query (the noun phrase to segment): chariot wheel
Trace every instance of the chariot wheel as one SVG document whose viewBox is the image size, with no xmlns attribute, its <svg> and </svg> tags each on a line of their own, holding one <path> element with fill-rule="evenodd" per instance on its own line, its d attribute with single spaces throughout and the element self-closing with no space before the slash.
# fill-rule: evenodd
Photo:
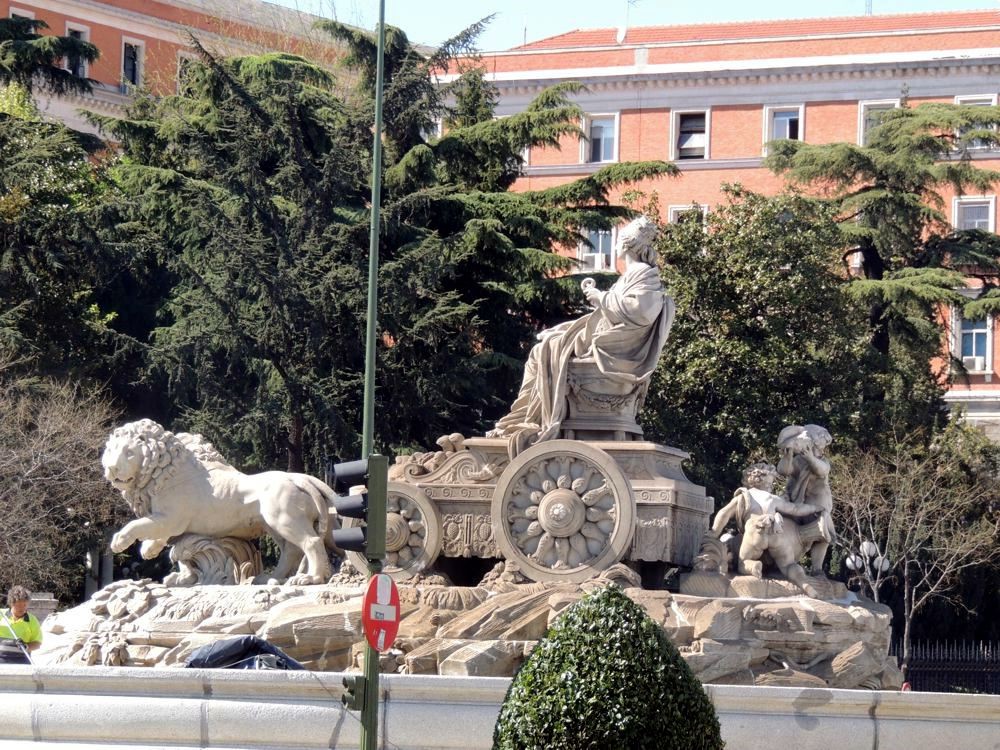
<svg viewBox="0 0 1000 750">
<path fill-rule="evenodd" d="M 389 481 L 387 489 L 386 553 L 382 571 L 398 581 L 409 579 L 430 567 L 439 555 L 442 543 L 441 520 L 436 506 L 423 490 L 402 482 Z M 346 552 L 346 557 L 360 571 L 367 571 L 367 559 L 359 552 Z M 359 519 L 343 518 L 344 528 L 362 525 Z"/>
<path fill-rule="evenodd" d="M 609 567 L 624 557 L 632 541 L 636 520 L 635 500 L 630 484 L 614 460 L 605 452 L 579 441 L 561 439 L 536 444 L 513 459 L 498 480 L 492 501 L 491 516 L 496 541 L 504 557 L 517 563 L 525 575 L 536 581 L 580 582 Z"/>
</svg>

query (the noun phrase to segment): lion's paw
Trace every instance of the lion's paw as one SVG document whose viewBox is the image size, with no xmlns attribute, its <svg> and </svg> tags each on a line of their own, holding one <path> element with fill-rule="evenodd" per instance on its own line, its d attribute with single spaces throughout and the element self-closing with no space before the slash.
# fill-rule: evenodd
<svg viewBox="0 0 1000 750">
<path fill-rule="evenodd" d="M 129 537 L 124 535 L 120 531 L 112 536 L 110 545 L 112 552 L 117 553 L 123 552 L 125 550 L 131 545 L 132 541 Z"/>
<path fill-rule="evenodd" d="M 322 577 L 311 575 L 297 575 L 290 577 L 285 581 L 285 585 L 292 586 L 298 586 L 322 584 L 326 582 Z"/>
</svg>

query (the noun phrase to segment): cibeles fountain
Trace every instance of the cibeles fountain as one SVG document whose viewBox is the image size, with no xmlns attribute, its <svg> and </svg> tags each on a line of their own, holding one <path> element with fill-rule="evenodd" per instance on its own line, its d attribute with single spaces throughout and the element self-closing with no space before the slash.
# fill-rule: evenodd
<svg viewBox="0 0 1000 750">
<path fill-rule="evenodd" d="M 625 262 L 624 274 L 605 292 L 588 279 L 581 286 L 592 311 L 541 333 L 526 362 L 522 386 L 509 412 L 484 436 L 445 435 L 433 451 L 398 457 L 389 472 L 386 570 L 399 584 L 402 619 L 395 647 L 381 657 L 383 671 L 422 674 L 507 676 L 513 673 L 559 611 L 594 587 L 616 582 L 660 623 L 701 681 L 715 683 L 884 688 L 898 687 L 901 677 L 889 653 L 890 611 L 823 577 L 823 560 L 836 537 L 831 514 L 829 432 L 816 425 L 791 425 L 777 436 L 777 463 L 749 465 L 741 487 L 710 523 L 714 501 L 684 475 L 685 451 L 645 441 L 637 419 L 673 321 L 675 305 L 662 287 L 655 260 L 655 224 L 641 217 L 620 231 L 618 254 Z M 199 435 L 174 434 L 147 419 L 115 429 L 101 458 L 107 476 L 137 515 L 111 539 L 116 552 L 140 541 L 143 555 L 153 557 L 167 547 L 177 570 L 162 581 L 116 581 L 76 608 L 49 617 L 38 663 L 180 666 L 197 647 L 236 635 L 258 635 L 316 671 L 352 669 L 363 640 L 360 605 L 364 564 L 359 554 L 336 551 L 330 531 L 339 526 L 329 486 L 310 476 L 280 472 L 243 475 Z M 267 533 L 281 550 L 276 569 L 264 572 L 255 540 Z M 455 572 L 474 561 L 488 572 L 474 585 L 454 585 Z M 663 589 L 663 573 L 674 568 L 684 571 L 677 592 Z M 779 476 L 785 490 L 773 493 Z"/>
</svg>

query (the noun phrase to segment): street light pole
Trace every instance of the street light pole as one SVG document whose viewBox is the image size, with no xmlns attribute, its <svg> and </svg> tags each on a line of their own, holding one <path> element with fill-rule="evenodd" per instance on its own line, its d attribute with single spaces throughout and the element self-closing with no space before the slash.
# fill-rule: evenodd
<svg viewBox="0 0 1000 750">
<path fill-rule="evenodd" d="M 362 457 L 372 455 L 374 427 L 374 399 L 376 356 L 377 309 L 380 221 L 384 60 L 385 26 L 385 1 L 380 0 L 378 29 L 372 181 L 366 340 L 362 449 Z M 379 682 L 379 655 L 366 640 L 364 658 L 364 701 L 361 716 L 360 750 L 377 750 Z M 382 567 L 381 559 L 368 557 L 369 577 L 380 572 Z M 384 548 L 384 541 L 375 547 Z M 384 535 L 384 524 L 379 524 Z"/>
</svg>

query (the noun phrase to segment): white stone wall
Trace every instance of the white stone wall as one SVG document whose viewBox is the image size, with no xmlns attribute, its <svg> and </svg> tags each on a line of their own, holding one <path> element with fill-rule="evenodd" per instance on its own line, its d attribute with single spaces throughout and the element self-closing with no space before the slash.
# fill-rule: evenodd
<svg viewBox="0 0 1000 750">
<path fill-rule="evenodd" d="M 335 673 L 119 668 L 77 668 L 0 666 L 0 748 L 53 744 L 63 749 L 130 748 L 332 748 L 351 750 L 358 747 L 359 715 L 341 708 L 341 674 Z M 728 750 L 776 746 L 807 750 L 850 749 L 994 748 L 1000 737 L 1000 696 L 958 695 L 787 688 L 712 686 L 708 688 L 718 710 Z M 504 678 L 459 678 L 432 676 L 384 676 L 380 682 L 383 696 L 380 748 L 399 750 L 485 750 L 491 747 L 493 725 L 509 681 Z"/>
</svg>

